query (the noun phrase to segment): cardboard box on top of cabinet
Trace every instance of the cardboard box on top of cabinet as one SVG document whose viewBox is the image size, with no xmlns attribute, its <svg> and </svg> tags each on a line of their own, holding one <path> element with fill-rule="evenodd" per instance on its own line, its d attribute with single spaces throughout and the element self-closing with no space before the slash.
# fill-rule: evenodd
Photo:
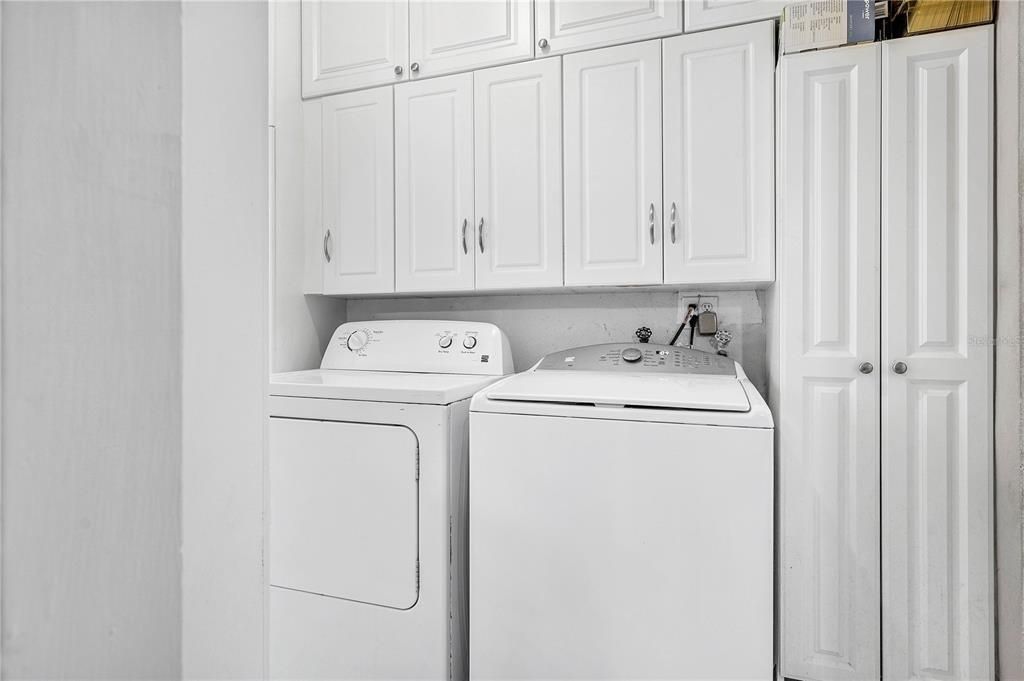
<svg viewBox="0 0 1024 681">
<path fill-rule="evenodd" d="M 876 12 L 875 0 L 807 0 L 787 5 L 783 10 L 780 23 L 781 53 L 785 54 L 874 41 Z"/>
</svg>

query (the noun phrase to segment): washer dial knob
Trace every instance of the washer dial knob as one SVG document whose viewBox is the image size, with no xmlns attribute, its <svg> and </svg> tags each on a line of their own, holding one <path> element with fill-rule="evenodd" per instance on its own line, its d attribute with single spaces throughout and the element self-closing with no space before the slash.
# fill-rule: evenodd
<svg viewBox="0 0 1024 681">
<path fill-rule="evenodd" d="M 438 342 L 439 346 L 443 349 L 446 349 L 451 347 L 453 340 L 450 335 L 445 335 L 440 338 Z"/>
<path fill-rule="evenodd" d="M 351 351 L 357 351 L 365 347 L 368 342 L 368 334 L 362 330 L 358 330 L 351 333 L 346 340 L 346 346 Z"/>
<path fill-rule="evenodd" d="M 621 355 L 623 361 L 630 363 L 636 363 L 642 359 L 642 353 L 640 349 L 633 347 L 622 350 Z"/>
<path fill-rule="evenodd" d="M 477 338 L 474 336 L 466 336 L 463 341 L 463 345 L 465 349 L 473 349 L 477 344 Z"/>
</svg>

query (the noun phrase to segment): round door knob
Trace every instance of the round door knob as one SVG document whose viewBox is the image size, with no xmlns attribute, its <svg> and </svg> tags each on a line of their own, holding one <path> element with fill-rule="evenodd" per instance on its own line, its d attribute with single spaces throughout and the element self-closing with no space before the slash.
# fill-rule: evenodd
<svg viewBox="0 0 1024 681">
<path fill-rule="evenodd" d="M 394 72 L 396 76 L 400 76 L 403 72 L 404 70 L 402 65 L 396 65 L 394 68 Z"/>
<path fill-rule="evenodd" d="M 410 70 L 415 73 L 419 71 L 420 67 L 420 66 L 417 62 L 413 62 L 410 66 Z"/>
<path fill-rule="evenodd" d="M 543 49 L 547 49 L 549 45 L 548 40 L 545 38 L 541 38 L 538 42 L 538 44 L 539 48 Z"/>
<path fill-rule="evenodd" d="M 468 336 L 464 339 L 463 344 L 464 348 L 469 349 L 473 349 L 477 344 L 477 338 L 474 336 Z"/>
<path fill-rule="evenodd" d="M 892 371 L 897 374 L 901 375 L 906 373 L 908 369 L 907 364 L 901 361 L 896 361 L 892 366 Z"/>
<path fill-rule="evenodd" d="M 642 358 L 642 353 L 640 349 L 634 347 L 623 349 L 621 356 L 625 362 L 634 363 L 640 361 Z"/>
<path fill-rule="evenodd" d="M 865 374 L 870 374 L 873 372 L 874 368 L 873 364 L 869 362 L 864 362 L 859 365 L 858 369 L 859 369 L 860 373 Z"/>
<path fill-rule="evenodd" d="M 440 347 L 444 349 L 450 348 L 452 344 L 453 340 L 451 336 L 442 336 L 438 342 Z"/>
<path fill-rule="evenodd" d="M 365 347 L 368 342 L 368 335 L 365 331 L 357 330 L 349 335 L 346 341 L 347 348 L 351 351 L 357 351 Z"/>
</svg>

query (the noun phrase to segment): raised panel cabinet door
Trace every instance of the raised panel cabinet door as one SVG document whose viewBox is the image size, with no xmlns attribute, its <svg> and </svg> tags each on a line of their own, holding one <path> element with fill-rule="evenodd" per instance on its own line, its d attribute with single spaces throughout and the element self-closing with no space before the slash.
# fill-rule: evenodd
<svg viewBox="0 0 1024 681">
<path fill-rule="evenodd" d="M 474 287 L 474 239 L 473 74 L 462 74 L 395 86 L 395 132 L 396 290 L 400 292 L 470 290 Z"/>
<path fill-rule="evenodd" d="M 883 119 L 882 265 L 883 279 L 882 482 L 883 668 L 888 679 L 982 680 L 994 678 L 993 529 L 993 33 L 991 25 L 883 43 Z"/>
<path fill-rule="evenodd" d="M 303 0 L 301 5 L 302 97 L 310 97 L 404 81 L 408 74 L 408 0 Z"/>
<path fill-rule="evenodd" d="M 385 87 L 323 98 L 323 175 L 324 271 L 323 293 L 330 294 L 386 293 L 394 291 L 394 226 L 393 96 L 391 87 Z"/>
<path fill-rule="evenodd" d="M 879 194 L 880 190 L 880 48 L 875 44 L 783 57 L 780 67 L 778 278 L 775 284 L 778 332 L 778 401 L 773 407 L 776 425 L 778 473 L 778 605 L 779 677 L 828 681 L 863 681 L 881 678 L 880 621 L 880 312 Z"/>
<path fill-rule="evenodd" d="M 761 23 L 681 36 L 664 40 L 664 162 L 665 282 L 676 284 L 740 283 L 770 282 L 774 277 L 774 22 Z"/>
<path fill-rule="evenodd" d="M 684 25 L 687 32 L 696 31 L 725 26 L 752 22 L 767 19 L 778 19 L 787 0 L 684 0 Z"/>
<path fill-rule="evenodd" d="M 565 284 L 569 286 L 651 284 L 662 283 L 661 162 L 661 42 L 651 41 L 564 56 L 563 61 L 564 206 L 565 224 Z"/>
<path fill-rule="evenodd" d="M 536 15 L 537 56 L 545 56 L 650 39 L 681 33 L 683 25 L 681 0 L 617 0 L 613 2 L 606 0 L 536 0 Z"/>
<path fill-rule="evenodd" d="M 476 288 L 483 289 L 555 287 L 563 284 L 562 222 L 561 65 L 558 57 L 478 71 L 474 74 L 476 182 L 475 200 L 477 224 Z"/>
<path fill-rule="evenodd" d="M 414 0 L 410 6 L 409 25 L 410 75 L 411 79 L 450 73 L 529 59 L 533 57 L 533 5 L 529 0 L 488 0 L 481 2 L 467 2 L 463 0 Z"/>
</svg>

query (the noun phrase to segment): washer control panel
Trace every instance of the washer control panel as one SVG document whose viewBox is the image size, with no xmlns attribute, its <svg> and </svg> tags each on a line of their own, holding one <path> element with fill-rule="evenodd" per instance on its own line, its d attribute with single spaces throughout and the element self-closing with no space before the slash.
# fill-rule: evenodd
<svg viewBox="0 0 1024 681">
<path fill-rule="evenodd" d="M 690 374 L 736 376 L 735 362 L 727 357 L 698 350 L 665 345 L 625 343 L 587 346 L 571 349 L 548 355 L 537 365 L 536 370 L 611 371 L 674 374 Z"/>
<path fill-rule="evenodd" d="M 387 371 L 491 375 L 505 375 L 513 372 L 513 364 L 507 338 L 499 328 L 489 323 L 418 320 L 381 320 L 369 322 L 348 322 L 338 327 L 332 338 L 321 363 L 321 369 Z"/>
</svg>

